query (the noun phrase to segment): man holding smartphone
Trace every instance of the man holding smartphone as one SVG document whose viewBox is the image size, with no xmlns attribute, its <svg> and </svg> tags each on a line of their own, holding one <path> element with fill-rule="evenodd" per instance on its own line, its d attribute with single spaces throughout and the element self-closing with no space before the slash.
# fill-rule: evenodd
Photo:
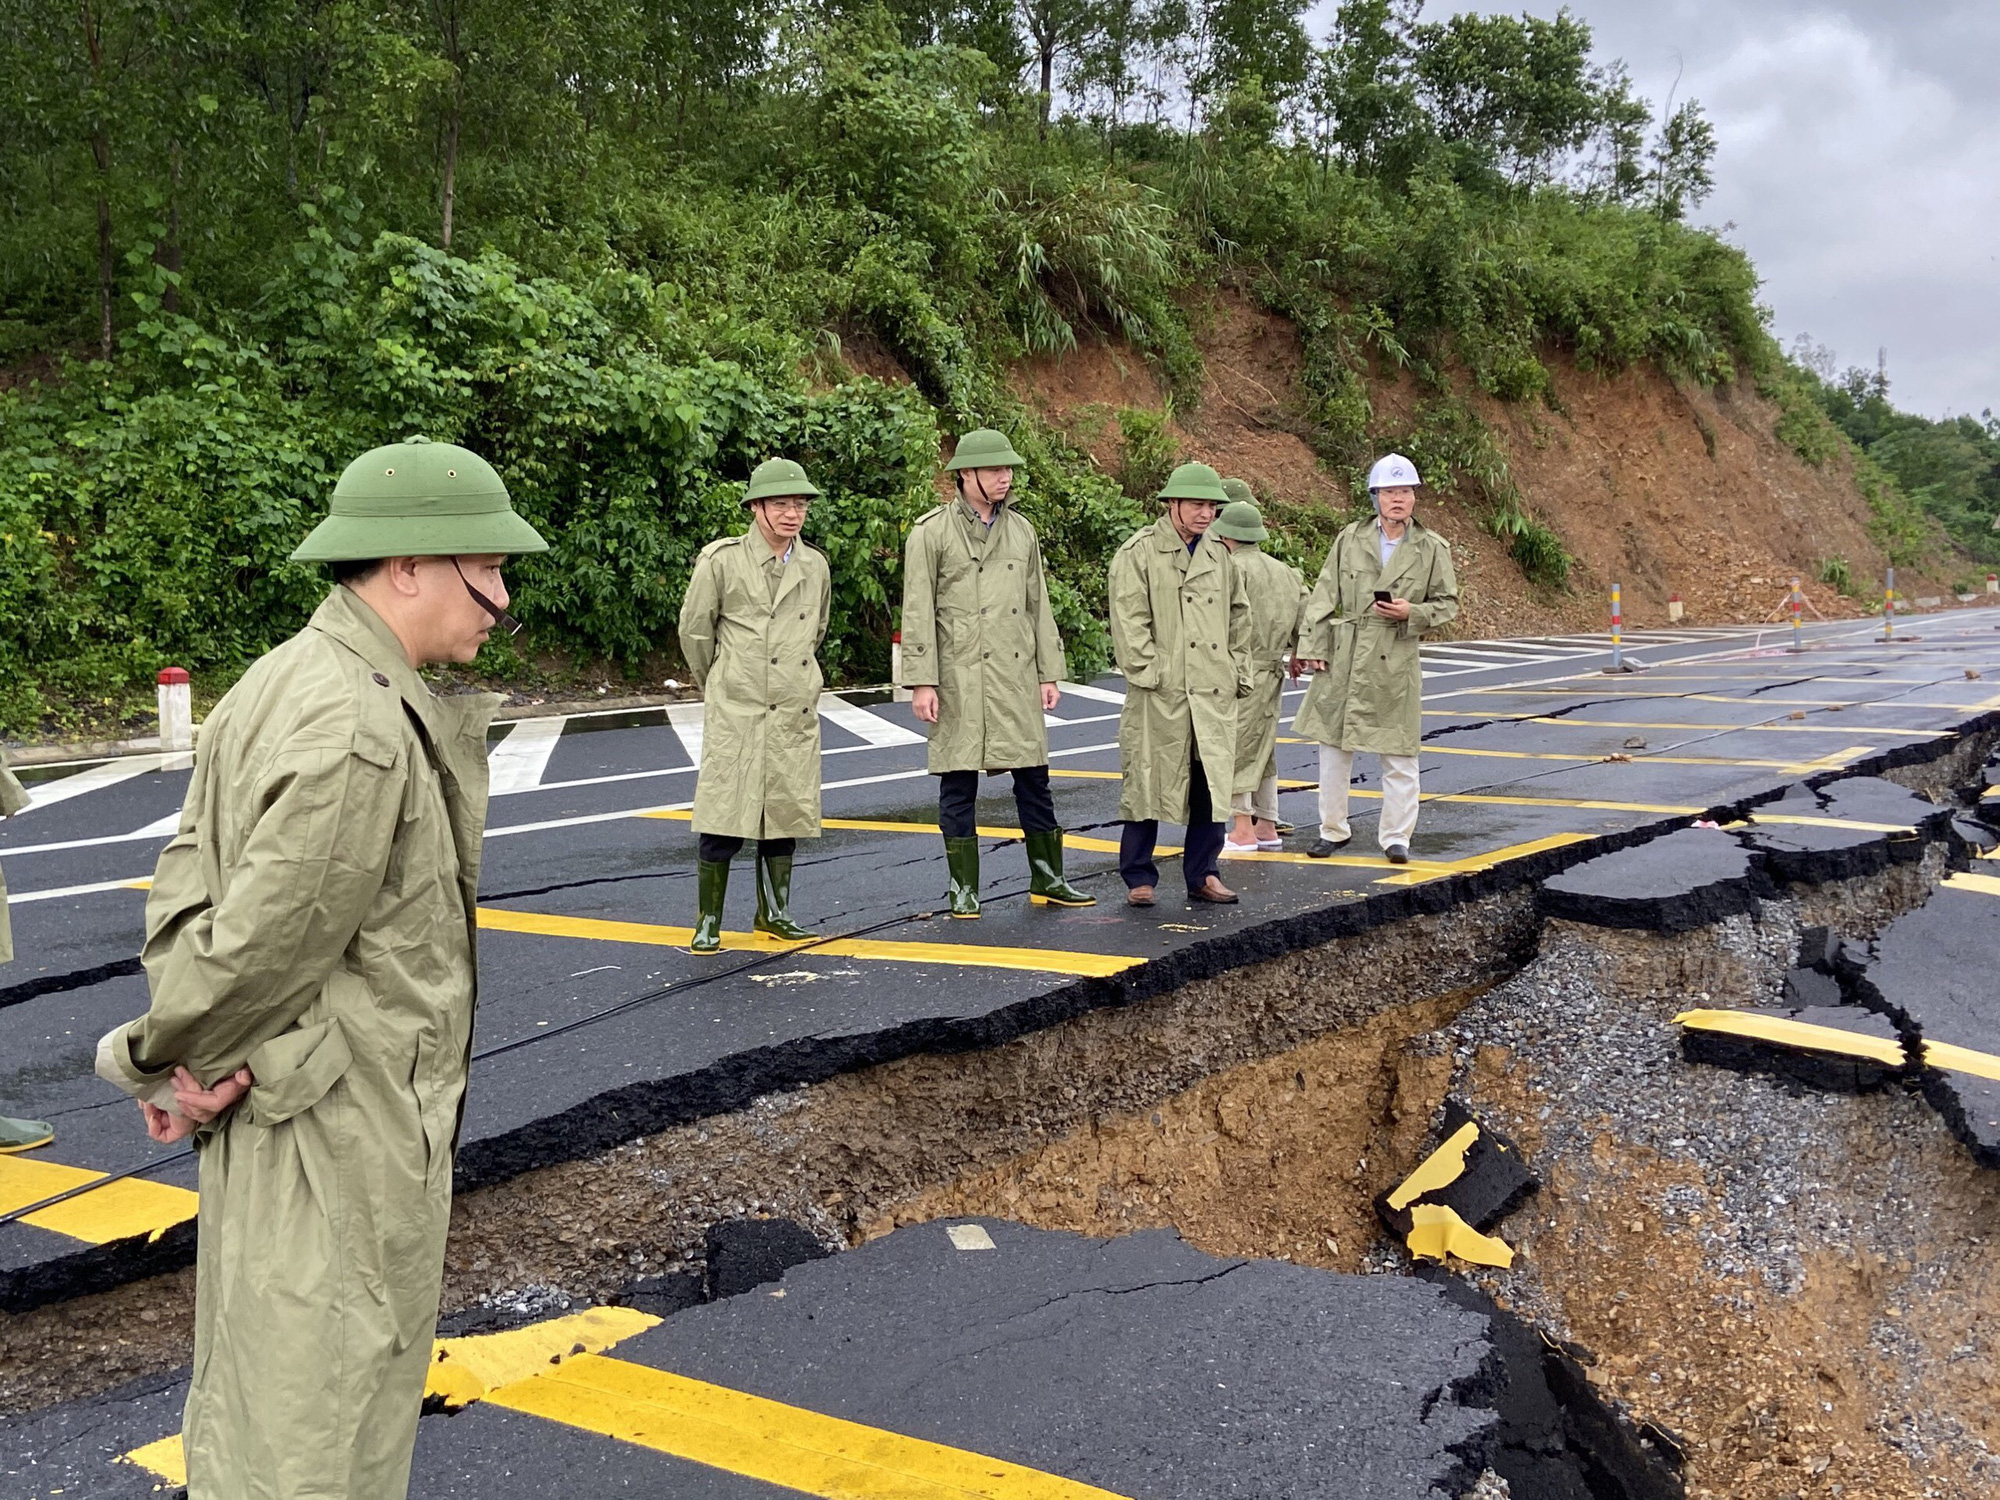
<svg viewBox="0 0 2000 1500">
<path fill-rule="evenodd" d="M 1337 535 L 1305 610 L 1298 651 L 1300 668 L 1315 674 L 1293 723 L 1296 733 L 1319 741 L 1320 837 L 1307 851 L 1310 857 L 1329 858 L 1350 840 L 1348 797 L 1355 752 L 1374 752 L 1382 761 L 1382 803 L 1377 840 L 1390 863 L 1407 864 L 1418 812 L 1421 723 L 1420 641 L 1425 633 L 1449 623 L 1458 613 L 1458 587 L 1447 542 L 1413 519 L 1419 476 L 1410 459 L 1393 453 L 1378 460 L 1368 475 L 1375 516 L 1349 524 Z"/>
</svg>

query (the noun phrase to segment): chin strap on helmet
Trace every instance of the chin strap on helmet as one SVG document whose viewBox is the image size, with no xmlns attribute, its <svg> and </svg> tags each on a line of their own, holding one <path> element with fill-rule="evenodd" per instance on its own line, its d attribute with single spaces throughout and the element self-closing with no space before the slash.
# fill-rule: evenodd
<svg viewBox="0 0 2000 1500">
<path fill-rule="evenodd" d="M 518 635 L 524 627 L 522 623 L 476 588 L 465 577 L 456 557 L 452 557 L 451 562 L 467 592 L 493 619 L 496 625 L 512 637 Z"/>
</svg>

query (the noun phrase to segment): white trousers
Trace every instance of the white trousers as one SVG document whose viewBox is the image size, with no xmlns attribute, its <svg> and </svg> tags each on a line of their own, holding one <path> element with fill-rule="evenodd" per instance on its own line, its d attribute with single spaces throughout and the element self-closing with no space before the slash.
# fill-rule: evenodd
<svg viewBox="0 0 2000 1500">
<path fill-rule="evenodd" d="M 1274 774 L 1264 778 L 1254 792 L 1236 792 L 1231 800 L 1231 814 L 1274 822 L 1278 821 L 1277 778 Z"/>
<path fill-rule="evenodd" d="M 1419 764 L 1417 756 L 1380 755 L 1383 797 L 1378 826 L 1378 844 L 1384 849 L 1396 844 L 1408 848 L 1417 822 L 1419 791 Z M 1319 805 L 1322 837 L 1336 843 L 1349 839 L 1348 800 L 1355 753 L 1321 743 L 1319 747 Z"/>
</svg>

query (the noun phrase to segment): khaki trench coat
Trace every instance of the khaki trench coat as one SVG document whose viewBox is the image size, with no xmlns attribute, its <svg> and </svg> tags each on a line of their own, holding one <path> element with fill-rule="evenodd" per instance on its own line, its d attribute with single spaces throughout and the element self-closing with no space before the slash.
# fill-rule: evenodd
<svg viewBox="0 0 2000 1500">
<path fill-rule="evenodd" d="M 913 525 L 905 547 L 900 686 L 934 686 L 939 695 L 939 716 L 929 736 L 928 768 L 931 773 L 1010 769 L 1047 764 L 1047 738 L 1040 684 L 1060 681 L 1065 671 L 1063 647 L 1046 594 L 1038 538 L 1030 521 L 1003 504 L 989 529 L 963 499 L 924 513 Z"/>
<path fill-rule="evenodd" d="M 1233 563 L 1243 575 L 1251 612 L 1252 692 L 1239 702 L 1234 791 L 1240 793 L 1253 792 L 1266 775 L 1275 774 L 1275 746 L 1285 679 L 1285 658 L 1296 640 L 1307 590 L 1299 570 L 1252 546 L 1241 546 L 1232 553 Z"/>
<path fill-rule="evenodd" d="M 98 1070 L 131 1093 L 168 1103 L 176 1064 L 208 1084 L 247 1064 L 255 1083 L 239 1105 L 195 1136 L 200 1154 L 194 1373 L 183 1424 L 192 1500 L 392 1500 L 404 1496 L 436 1320 L 476 993 L 475 906 L 487 787 L 484 735 L 496 697 L 433 698 L 385 624 L 349 590 L 336 586 L 301 632 L 257 662 L 207 718 L 177 835 L 161 854 L 147 906 L 144 952 L 152 1007 L 100 1043 Z"/>
<path fill-rule="evenodd" d="M 30 804 L 27 792 L 7 768 L 4 750 L 0 750 L 0 817 L 10 817 L 26 809 Z M 0 964 L 11 962 L 13 955 L 10 921 L 8 915 L 4 875 L 0 875 Z"/>
<path fill-rule="evenodd" d="M 1297 655 L 1328 662 L 1327 670 L 1315 674 L 1293 723 L 1298 735 L 1346 750 L 1410 756 L 1419 753 L 1421 734 L 1421 671 L 1419 644 L 1424 633 L 1450 622 L 1458 614 L 1458 586 L 1447 542 L 1412 519 L 1385 569 L 1379 562 L 1377 522 L 1371 517 L 1350 524 L 1338 534 L 1305 609 Z M 1373 593 L 1380 588 L 1411 602 L 1410 616 L 1405 622 L 1387 622 L 1372 614 Z"/>
<path fill-rule="evenodd" d="M 1185 824 L 1188 815 L 1190 761 L 1202 760 L 1215 818 L 1227 816 L 1236 760 L 1237 700 L 1251 692 L 1251 614 L 1242 574 L 1221 541 L 1204 537 L 1191 554 L 1166 516 L 1132 537 L 1115 552 L 1110 569 L 1110 622 L 1116 661 L 1128 684 L 1118 732 L 1122 775 L 1118 817 L 1123 821 L 1162 820 Z"/>
<path fill-rule="evenodd" d="M 796 540 L 774 600 L 763 564 L 771 551 L 753 522 L 747 532 L 705 546 L 690 577 L 679 618 L 679 644 L 697 683 L 704 688 L 703 750 L 691 818 L 695 832 L 750 839 L 816 837 L 821 833 L 821 744 L 818 704 L 824 681 L 816 653 L 827 629 L 830 604 L 830 571 L 824 554 Z"/>
</svg>

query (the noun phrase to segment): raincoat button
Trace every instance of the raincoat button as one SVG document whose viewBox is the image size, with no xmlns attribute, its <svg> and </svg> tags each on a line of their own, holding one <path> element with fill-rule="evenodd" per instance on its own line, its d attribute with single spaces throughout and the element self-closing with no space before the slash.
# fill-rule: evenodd
<svg viewBox="0 0 2000 1500">
<path fill-rule="evenodd" d="M 386 675 L 379 672 L 372 674 L 374 682 L 381 686 L 386 687 L 390 686 L 390 682 Z"/>
</svg>

